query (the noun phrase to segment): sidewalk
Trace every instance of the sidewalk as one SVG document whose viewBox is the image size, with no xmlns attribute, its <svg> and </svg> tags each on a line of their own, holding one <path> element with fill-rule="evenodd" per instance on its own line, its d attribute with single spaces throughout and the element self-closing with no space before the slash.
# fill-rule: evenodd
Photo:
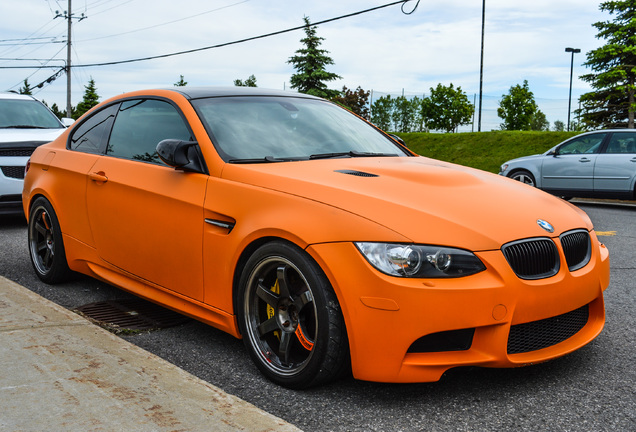
<svg viewBox="0 0 636 432">
<path fill-rule="evenodd" d="M 0 430 L 7 431 L 268 431 L 299 431 L 299 429 L 201 380 L 154 355 L 117 337 L 73 313 L 0 276 Z"/>
</svg>

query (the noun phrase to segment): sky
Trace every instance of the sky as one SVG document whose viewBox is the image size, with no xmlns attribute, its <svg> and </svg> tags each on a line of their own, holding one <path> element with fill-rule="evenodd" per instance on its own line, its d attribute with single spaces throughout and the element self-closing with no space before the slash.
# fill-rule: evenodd
<svg viewBox="0 0 636 432">
<path fill-rule="evenodd" d="M 170 88 L 183 76 L 188 86 L 231 86 L 235 80 L 255 75 L 259 87 L 290 90 L 289 80 L 295 69 L 287 61 L 301 47 L 302 29 L 261 39 L 157 59 L 106 66 L 85 66 L 169 54 L 227 43 L 301 26 L 305 15 L 316 22 L 388 4 L 389 0 L 72 0 L 72 105 L 80 102 L 90 78 L 94 80 L 101 100 L 129 91 L 152 88 Z M 323 38 L 322 46 L 335 62 L 327 68 L 342 78 L 329 84 L 330 89 L 361 88 L 371 91 L 373 100 L 385 95 L 425 96 L 438 84 L 459 86 L 479 108 L 482 0 L 421 0 L 413 14 L 407 15 L 396 5 L 319 25 L 316 34 Z M 511 87 L 527 80 L 539 106 L 552 124 L 556 119 L 567 123 L 571 54 L 564 51 L 566 47 L 580 48 L 582 52 L 573 56 L 572 110 L 578 107 L 578 96 L 592 89 L 577 77 L 591 71 L 583 65 L 588 52 L 603 45 L 592 23 L 613 18 L 599 9 L 599 0 L 536 0 L 530 1 L 486 0 L 485 23 L 482 122 L 481 130 L 499 129 L 500 120 L 495 113 L 498 103 Z M 31 87 L 43 82 L 65 65 L 66 56 L 67 20 L 61 15 L 67 14 L 69 0 L 7 0 L 0 3 L 0 91 L 19 90 L 26 77 Z M 61 76 L 33 92 L 35 97 L 64 109 L 66 105 L 66 76 Z M 461 131 L 477 130 L 477 114 L 473 124 L 461 127 Z M 411 0 L 403 7 L 409 13 L 418 1 Z"/>
</svg>

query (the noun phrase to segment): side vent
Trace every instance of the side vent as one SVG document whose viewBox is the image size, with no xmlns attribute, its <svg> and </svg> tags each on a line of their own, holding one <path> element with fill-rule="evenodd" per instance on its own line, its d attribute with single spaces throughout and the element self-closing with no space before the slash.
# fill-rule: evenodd
<svg viewBox="0 0 636 432">
<path fill-rule="evenodd" d="M 335 170 L 335 172 L 341 173 L 354 176 L 365 177 L 379 177 L 378 175 L 370 173 L 354 170 Z"/>
</svg>

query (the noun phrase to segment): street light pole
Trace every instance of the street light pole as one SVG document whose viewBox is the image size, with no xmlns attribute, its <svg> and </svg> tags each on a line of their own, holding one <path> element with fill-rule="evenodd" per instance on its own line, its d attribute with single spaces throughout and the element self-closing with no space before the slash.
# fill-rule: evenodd
<svg viewBox="0 0 636 432">
<path fill-rule="evenodd" d="M 481 41 L 480 71 L 479 97 L 478 129 L 478 132 L 481 132 L 482 108 L 483 82 L 483 73 L 484 51 L 484 42 L 485 20 L 485 12 L 486 0 L 483 0 L 482 5 L 482 18 Z"/>
<path fill-rule="evenodd" d="M 580 53 L 581 49 L 568 47 L 566 49 L 565 47 L 565 52 L 570 52 L 571 54 L 571 62 L 570 79 L 569 92 L 568 107 L 568 111 L 567 130 L 570 131 L 570 124 L 571 104 L 572 92 L 573 70 L 573 64 L 574 54 L 576 53 Z"/>
</svg>

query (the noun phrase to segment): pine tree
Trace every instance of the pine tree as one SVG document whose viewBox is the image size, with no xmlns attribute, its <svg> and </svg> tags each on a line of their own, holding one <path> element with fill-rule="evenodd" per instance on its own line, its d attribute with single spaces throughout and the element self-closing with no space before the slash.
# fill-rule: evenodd
<svg viewBox="0 0 636 432">
<path fill-rule="evenodd" d="M 24 80 L 24 86 L 19 89 L 19 94 L 30 95 L 32 95 L 32 89 L 29 83 L 28 82 L 28 78 Z"/>
<path fill-rule="evenodd" d="M 582 95 L 580 99 L 582 106 L 581 110 L 576 111 L 581 115 L 581 121 L 591 128 L 602 128 L 623 127 L 634 128 L 634 113 L 636 109 L 635 97 L 636 81 L 636 0 L 612 0 L 600 4 L 600 9 L 616 16 L 612 21 L 598 22 L 592 25 L 599 30 L 596 38 L 608 40 L 605 45 L 587 53 L 587 61 L 583 64 L 591 68 L 593 72 L 579 77 L 583 80 L 590 83 L 594 91 Z"/>
<path fill-rule="evenodd" d="M 95 84 L 94 79 L 93 81 L 92 76 L 87 86 L 85 86 L 85 91 L 83 99 L 77 106 L 73 113 L 73 118 L 77 119 L 91 108 L 99 103 L 99 98 Z"/>
<path fill-rule="evenodd" d="M 296 55 L 289 58 L 288 63 L 292 64 L 297 72 L 291 76 L 290 82 L 293 89 L 297 89 L 299 92 L 329 99 L 337 97 L 340 91 L 328 89 L 326 83 L 341 78 L 340 76 L 334 73 L 326 71 L 325 66 L 334 64 L 333 59 L 328 56 L 329 52 L 319 48 L 324 38 L 316 36 L 316 26 L 311 25 L 308 17 L 304 17 L 305 27 L 304 29 L 306 37 L 300 41 L 305 47 L 296 51 Z"/>
<path fill-rule="evenodd" d="M 251 74 L 247 79 L 243 80 L 238 79 L 234 80 L 234 86 L 247 87 L 257 87 L 257 82 L 255 75 Z"/>
<path fill-rule="evenodd" d="M 188 83 L 184 80 L 184 76 L 182 75 L 180 75 L 180 79 L 175 84 L 174 82 L 174 86 L 179 87 L 183 86 L 187 86 Z"/>
</svg>

